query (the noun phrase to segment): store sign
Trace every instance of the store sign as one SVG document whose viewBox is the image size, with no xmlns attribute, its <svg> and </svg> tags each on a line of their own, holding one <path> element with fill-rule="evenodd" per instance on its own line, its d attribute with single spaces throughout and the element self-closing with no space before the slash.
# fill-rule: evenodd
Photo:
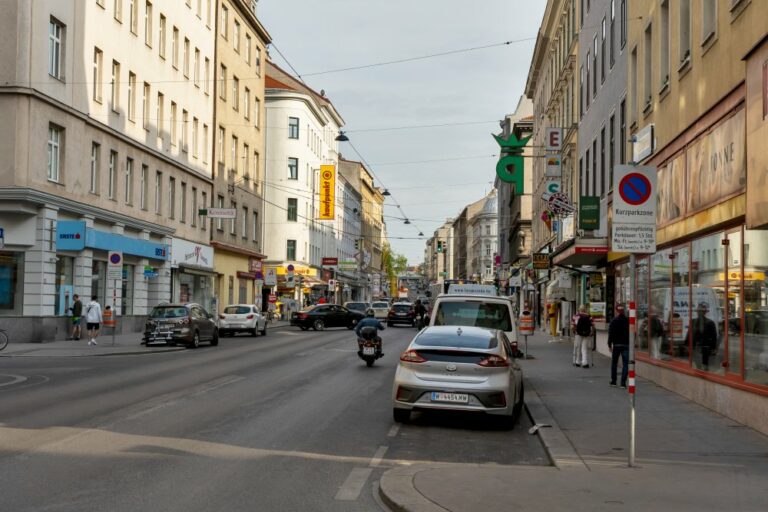
<svg viewBox="0 0 768 512">
<path fill-rule="evenodd" d="M 547 128 L 545 132 L 545 139 L 546 151 L 551 152 L 558 152 L 562 151 L 562 144 L 563 132 L 562 128 Z"/>
<path fill-rule="evenodd" d="M 335 175 L 336 171 L 334 165 L 321 165 L 320 170 L 320 197 L 319 201 L 320 207 L 319 220 L 334 220 L 335 216 Z"/>
<path fill-rule="evenodd" d="M 277 270 L 273 267 L 266 267 L 264 271 L 264 284 L 267 286 L 277 286 Z"/>
<path fill-rule="evenodd" d="M 85 249 L 86 235 L 86 223 L 83 221 L 57 221 L 56 242 L 57 250 L 69 250 L 78 251 Z"/>
<path fill-rule="evenodd" d="M 334 257 L 323 257 L 322 260 L 322 266 L 327 267 L 333 267 L 338 266 L 338 258 Z"/>
<path fill-rule="evenodd" d="M 603 285 L 604 282 L 602 273 L 591 273 L 590 275 L 589 273 L 590 285 L 593 286 L 599 286 Z"/>
<path fill-rule="evenodd" d="M 615 186 L 613 207 L 612 230 L 612 250 L 616 252 L 626 252 L 638 254 L 651 254 L 656 252 L 656 223 L 657 213 L 656 184 L 657 172 L 656 167 L 646 166 L 618 165 L 614 169 L 614 182 Z"/>
<path fill-rule="evenodd" d="M 257 258 L 253 257 L 249 257 L 249 271 L 256 274 L 261 274 L 263 265 L 263 262 Z"/>
<path fill-rule="evenodd" d="M 525 164 L 523 155 L 524 149 L 531 137 L 525 137 L 518 139 L 515 133 L 510 133 L 508 137 L 504 138 L 497 135 L 493 135 L 500 148 L 501 155 L 499 160 L 496 165 L 497 176 L 501 181 L 514 184 L 513 192 L 522 195 L 524 190 L 524 186 Z"/>
<path fill-rule="evenodd" d="M 356 260 L 352 259 L 353 260 L 338 260 L 338 269 L 341 271 L 353 271 L 357 270 L 358 264 Z"/>
<path fill-rule="evenodd" d="M 754 271 L 748 271 L 743 273 L 743 281 L 755 281 L 764 282 L 766 275 L 764 272 Z M 730 271 L 727 275 L 729 281 L 740 281 L 742 278 L 742 273 L 738 271 Z M 721 282 L 725 282 L 725 273 L 718 273 L 717 280 Z"/>
<path fill-rule="evenodd" d="M 532 255 L 533 263 L 533 268 L 539 270 L 545 270 L 550 268 L 550 259 L 549 254 L 545 253 L 535 253 Z"/>
<path fill-rule="evenodd" d="M 655 140 L 654 125 L 650 124 L 638 132 L 633 139 L 633 162 L 640 162 L 644 159 L 652 154 L 655 149 Z"/>
<path fill-rule="evenodd" d="M 182 265 L 194 266 L 213 270 L 214 264 L 214 251 L 212 247 L 205 245 L 192 242 L 177 238 L 173 238 L 171 244 L 171 265 L 175 267 Z"/>
<path fill-rule="evenodd" d="M 575 210 L 572 204 L 571 204 L 567 195 L 563 193 L 554 193 L 556 194 L 551 194 L 547 200 L 547 209 L 551 212 L 557 215 L 561 215 L 569 213 Z"/>
<path fill-rule="evenodd" d="M 581 196 L 579 203 L 579 229 L 590 230 L 596 230 L 600 228 L 600 196 Z"/>
<path fill-rule="evenodd" d="M 548 177 L 558 178 L 561 177 L 561 159 L 559 155 L 548 155 L 546 158 L 546 167 L 545 176 Z"/>
</svg>

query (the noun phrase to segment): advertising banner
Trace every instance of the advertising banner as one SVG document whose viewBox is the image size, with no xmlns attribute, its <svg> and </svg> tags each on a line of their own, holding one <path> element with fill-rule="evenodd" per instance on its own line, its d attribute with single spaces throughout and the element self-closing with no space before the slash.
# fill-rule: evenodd
<svg viewBox="0 0 768 512">
<path fill-rule="evenodd" d="M 600 228 L 600 196 L 581 196 L 579 203 L 579 229 L 592 230 L 596 230 Z"/>
<path fill-rule="evenodd" d="M 320 170 L 320 205 L 319 220 L 334 220 L 335 216 L 335 165 L 321 165 Z"/>
<path fill-rule="evenodd" d="M 662 225 L 679 217 L 684 213 L 686 204 L 685 195 L 685 155 L 681 154 L 659 170 L 658 174 L 657 219 L 658 224 Z"/>
</svg>

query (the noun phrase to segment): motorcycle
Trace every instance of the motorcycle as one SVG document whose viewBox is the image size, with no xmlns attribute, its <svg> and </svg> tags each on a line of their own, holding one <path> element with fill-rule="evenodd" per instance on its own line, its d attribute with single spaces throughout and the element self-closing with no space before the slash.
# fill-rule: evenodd
<svg viewBox="0 0 768 512">
<path fill-rule="evenodd" d="M 361 329 L 358 338 L 358 356 L 365 361 L 368 367 L 372 367 L 376 359 L 382 357 L 381 342 L 377 336 L 377 329 L 374 327 L 366 326 Z"/>
</svg>

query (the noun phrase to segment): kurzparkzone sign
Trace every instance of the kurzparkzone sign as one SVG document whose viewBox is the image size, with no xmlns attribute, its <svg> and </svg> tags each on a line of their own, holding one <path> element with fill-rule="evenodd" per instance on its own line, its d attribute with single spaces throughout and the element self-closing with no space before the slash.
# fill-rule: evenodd
<svg viewBox="0 0 768 512">
<path fill-rule="evenodd" d="M 657 193 L 656 184 L 657 168 L 650 166 L 615 166 L 614 171 L 614 182 L 616 189 L 613 200 L 612 241 L 611 247 L 612 251 L 645 254 L 656 253 L 656 199 Z"/>
</svg>

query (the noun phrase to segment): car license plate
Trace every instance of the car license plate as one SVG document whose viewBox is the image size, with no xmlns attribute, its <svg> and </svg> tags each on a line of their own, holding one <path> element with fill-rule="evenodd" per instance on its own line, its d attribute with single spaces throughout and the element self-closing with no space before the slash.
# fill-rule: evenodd
<svg viewBox="0 0 768 512">
<path fill-rule="evenodd" d="M 374 355 L 375 351 L 375 348 L 373 347 L 363 347 L 363 355 Z"/>
<path fill-rule="evenodd" d="M 402 312 L 399 312 L 395 314 L 398 316 L 406 316 L 406 313 Z"/>
<path fill-rule="evenodd" d="M 435 392 L 431 392 L 431 401 L 434 402 L 464 403 L 465 404 L 469 402 L 468 394 L 453 393 Z"/>
</svg>

